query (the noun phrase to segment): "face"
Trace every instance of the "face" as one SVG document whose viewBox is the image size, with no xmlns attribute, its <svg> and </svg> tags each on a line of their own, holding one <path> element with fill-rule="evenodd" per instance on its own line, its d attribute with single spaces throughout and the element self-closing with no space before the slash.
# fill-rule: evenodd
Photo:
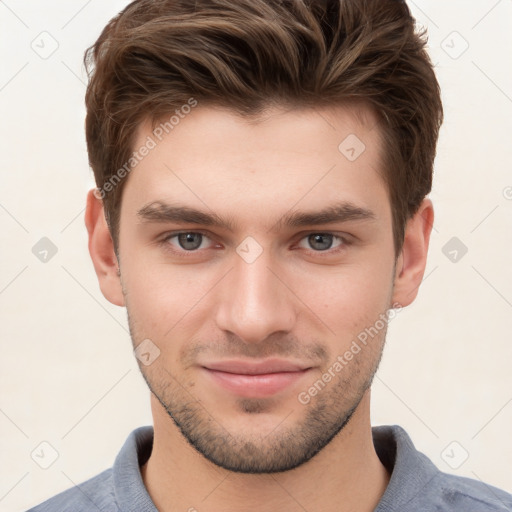
<svg viewBox="0 0 512 512">
<path fill-rule="evenodd" d="M 392 303 L 395 268 L 390 200 L 382 176 L 379 132 L 372 114 L 339 107 L 335 110 L 271 110 L 255 123 L 230 111 L 200 105 L 159 142 L 148 125 L 140 126 L 136 148 L 143 146 L 150 136 L 158 142 L 130 174 L 124 189 L 120 220 L 119 257 L 122 288 L 134 345 L 146 354 L 140 368 L 151 390 L 187 440 L 209 460 L 229 470 L 256 473 L 281 471 L 301 465 L 328 444 L 345 425 L 369 388 L 379 362 L 386 330 L 382 320 Z"/>
</svg>

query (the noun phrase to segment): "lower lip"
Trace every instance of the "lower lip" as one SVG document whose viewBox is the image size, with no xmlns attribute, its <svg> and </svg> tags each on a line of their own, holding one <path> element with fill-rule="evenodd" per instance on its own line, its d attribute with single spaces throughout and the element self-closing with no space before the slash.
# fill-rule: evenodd
<svg viewBox="0 0 512 512">
<path fill-rule="evenodd" d="M 248 375 L 231 373 L 205 368 L 207 372 L 216 383 L 225 389 L 234 393 L 240 396 L 254 398 L 271 396 L 295 383 L 307 373 L 308 369 L 300 371 L 275 373 L 256 375 Z"/>
</svg>

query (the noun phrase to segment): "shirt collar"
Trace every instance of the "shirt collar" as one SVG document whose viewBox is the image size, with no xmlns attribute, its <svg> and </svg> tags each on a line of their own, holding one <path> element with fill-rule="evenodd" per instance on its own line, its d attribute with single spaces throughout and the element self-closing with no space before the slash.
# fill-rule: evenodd
<svg viewBox="0 0 512 512">
<path fill-rule="evenodd" d="M 435 465 L 423 454 L 416 450 L 409 436 L 402 427 L 395 425 L 393 426 L 380 426 L 372 428 L 373 439 L 376 452 L 382 463 L 387 469 L 391 476 L 389 483 L 377 507 L 374 512 L 386 512 L 390 510 L 404 510 L 404 506 L 416 497 L 424 488 L 439 472 Z"/>
<path fill-rule="evenodd" d="M 152 449 L 153 437 L 153 427 L 149 426 L 144 426 L 133 431 L 129 436 L 115 460 L 113 467 L 113 475 L 115 498 L 120 509 L 124 512 L 132 511 L 135 512 L 158 512 L 148 493 L 141 476 L 140 468 L 148 459 Z"/>
<path fill-rule="evenodd" d="M 410 438 L 402 427 L 395 425 L 373 427 L 372 432 L 375 449 L 378 457 L 391 475 L 388 486 L 377 507 L 375 512 L 383 512 L 403 506 L 416 497 L 424 487 L 439 471 L 426 456 L 416 450 Z M 158 512 L 145 487 L 141 475 L 140 468 L 148 459 L 151 453 L 153 440 L 153 426 L 144 426 L 133 431 L 127 439 L 116 459 L 113 468 L 114 489 L 116 500 L 121 510 L 139 512 Z"/>
</svg>

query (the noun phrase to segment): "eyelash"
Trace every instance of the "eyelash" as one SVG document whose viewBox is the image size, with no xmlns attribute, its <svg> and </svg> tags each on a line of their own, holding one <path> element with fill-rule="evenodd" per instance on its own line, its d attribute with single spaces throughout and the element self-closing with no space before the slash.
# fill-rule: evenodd
<svg viewBox="0 0 512 512">
<path fill-rule="evenodd" d="M 313 235 L 325 235 L 332 236 L 334 240 L 337 240 L 341 242 L 337 247 L 327 249 L 323 251 L 316 251 L 312 249 L 306 250 L 310 253 L 321 257 L 336 254 L 351 245 L 351 240 L 349 240 L 347 236 L 343 236 L 331 232 L 319 231 L 313 231 L 305 234 L 299 239 L 299 243 L 303 240 Z M 171 248 L 170 240 L 182 234 L 199 234 L 209 239 L 210 239 L 209 233 L 199 230 L 193 230 L 189 231 L 180 231 L 167 234 L 159 243 L 165 249 L 180 257 L 190 257 L 190 255 L 198 254 L 202 249 L 188 250 Z"/>
</svg>

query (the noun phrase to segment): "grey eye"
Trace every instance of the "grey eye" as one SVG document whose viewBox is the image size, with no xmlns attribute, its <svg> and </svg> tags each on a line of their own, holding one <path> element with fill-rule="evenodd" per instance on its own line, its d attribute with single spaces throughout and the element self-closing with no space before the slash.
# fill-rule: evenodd
<svg viewBox="0 0 512 512">
<path fill-rule="evenodd" d="M 308 243 L 313 249 L 321 251 L 331 249 L 333 242 L 333 235 L 329 234 L 315 233 L 317 234 L 312 234 L 308 236 Z"/>
<path fill-rule="evenodd" d="M 193 250 L 197 249 L 201 246 L 203 234 L 199 233 L 190 233 L 181 233 L 177 235 L 179 244 L 183 249 L 188 250 Z"/>
</svg>

